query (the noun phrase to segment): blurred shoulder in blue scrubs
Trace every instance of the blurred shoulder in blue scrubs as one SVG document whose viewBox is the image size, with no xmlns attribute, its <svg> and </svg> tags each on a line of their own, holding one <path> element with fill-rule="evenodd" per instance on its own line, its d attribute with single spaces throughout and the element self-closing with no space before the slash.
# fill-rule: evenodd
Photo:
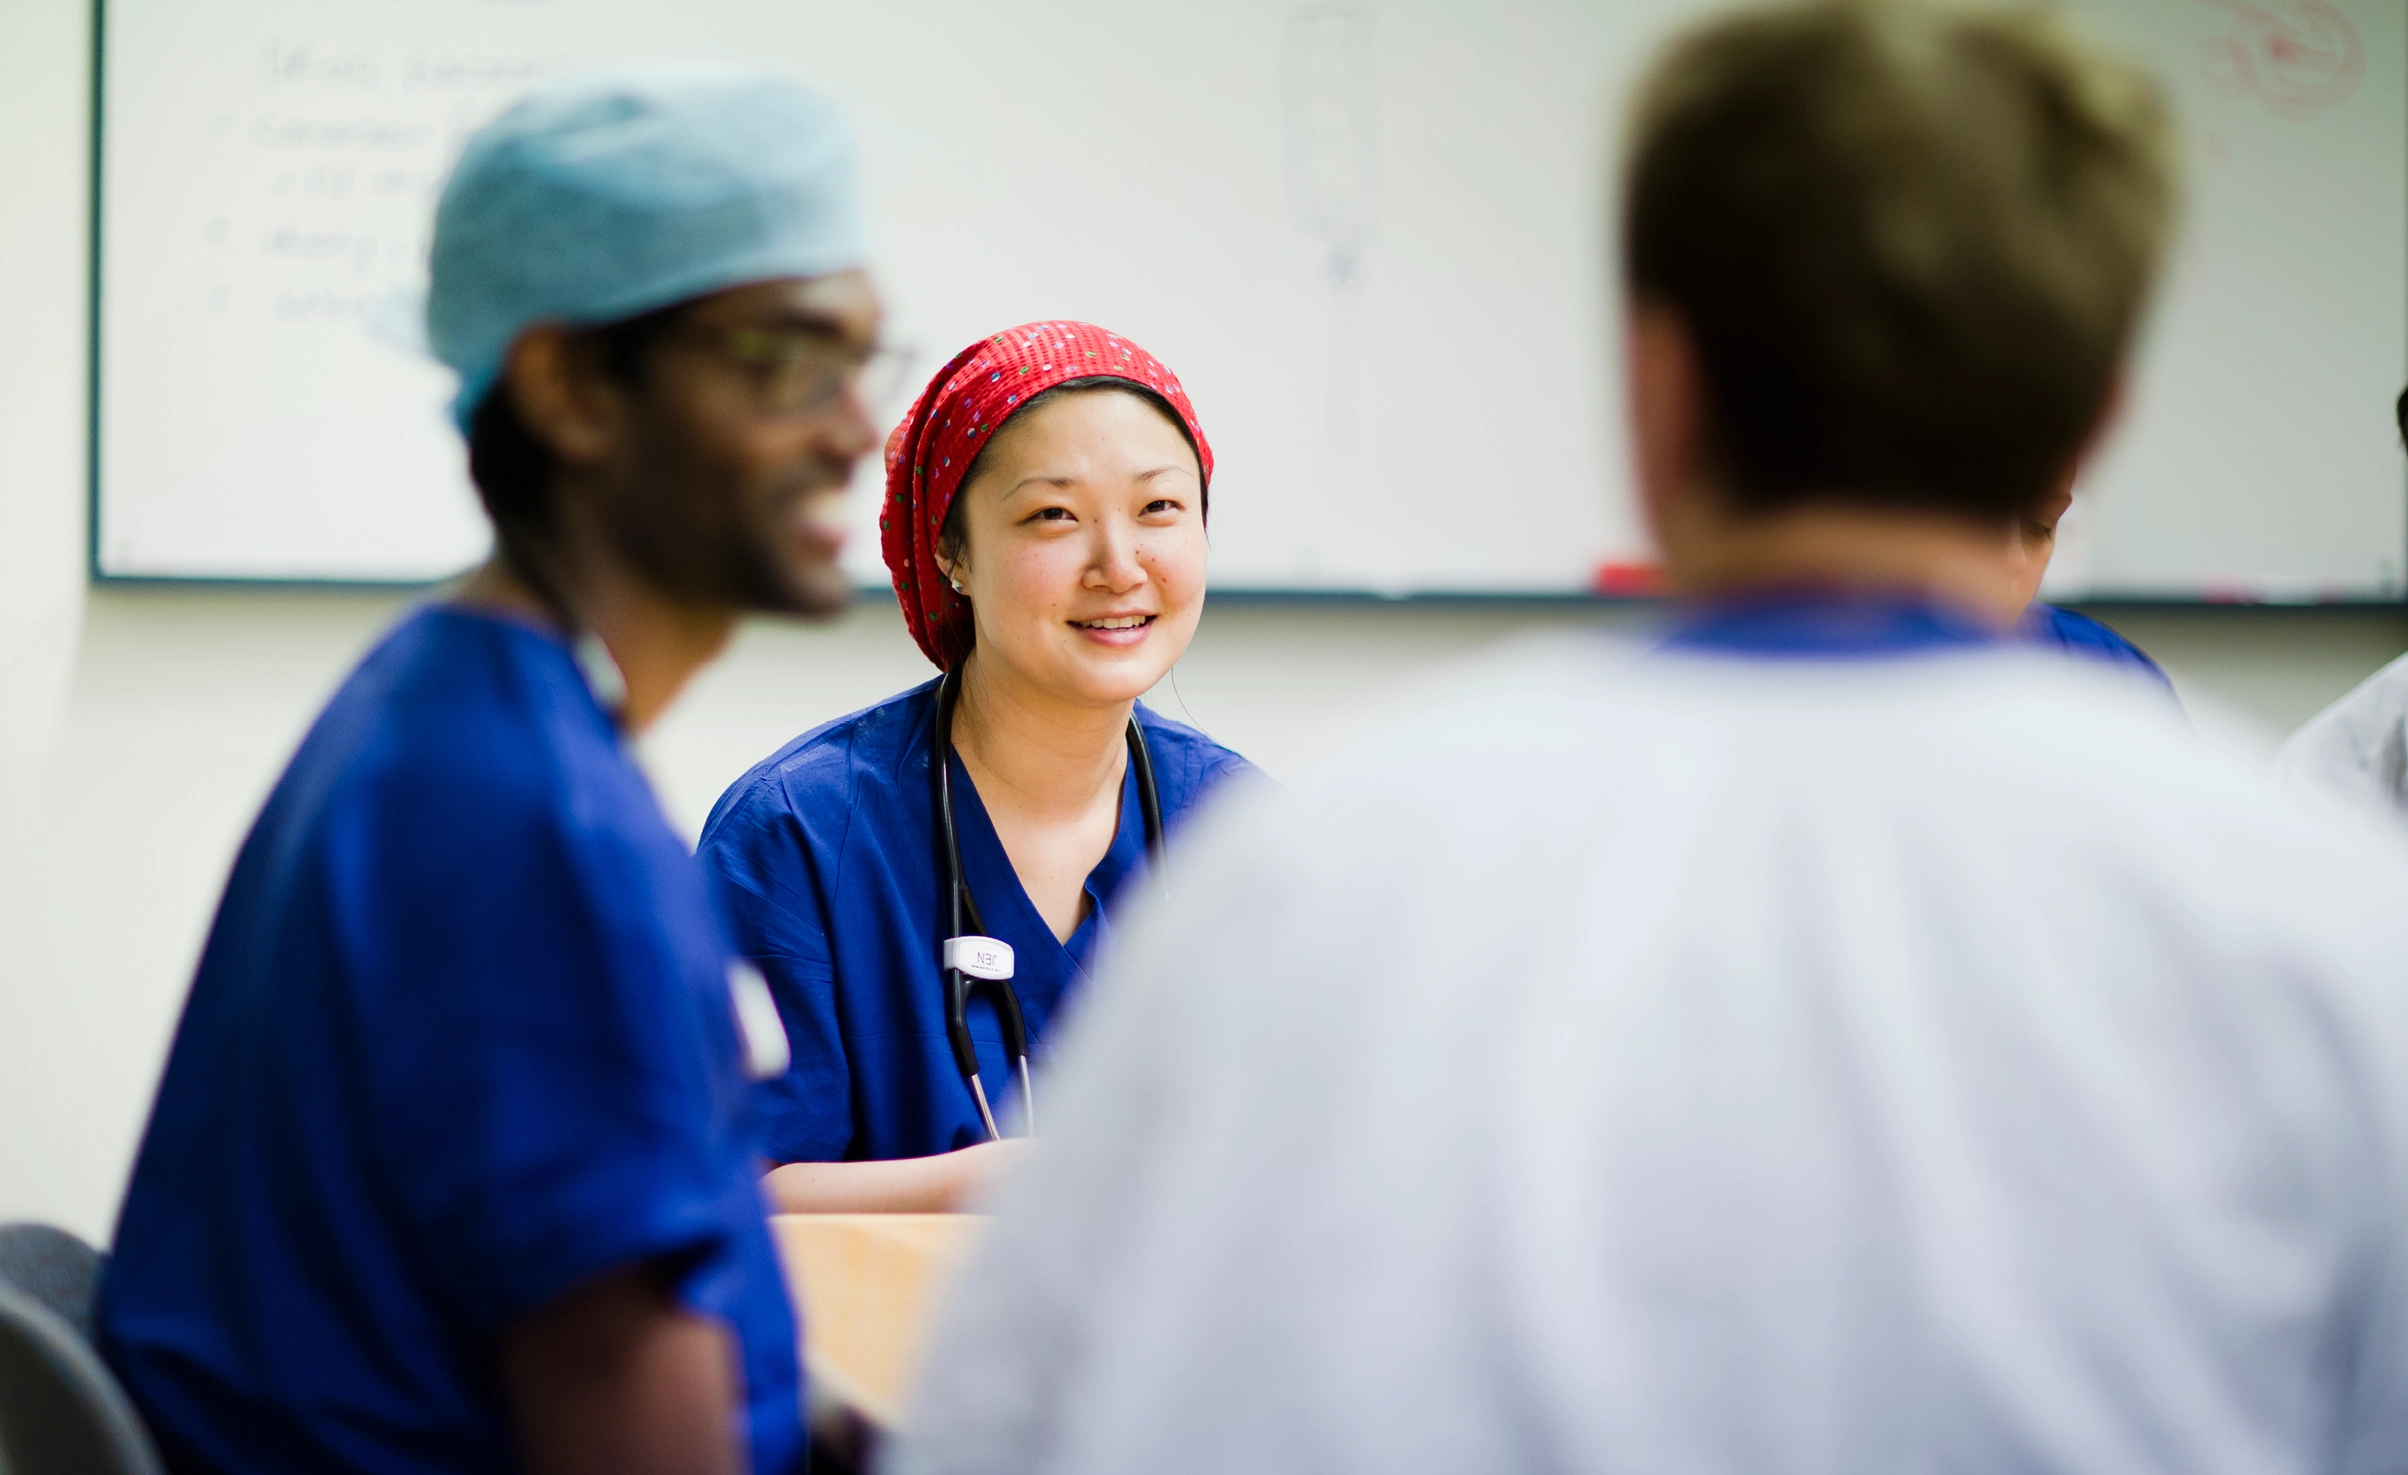
<svg viewBox="0 0 2408 1475">
<path fill-rule="evenodd" d="M 2030 644 L 2118 668 L 2151 681 L 2172 695 L 2172 683 L 2160 666 L 2140 648 L 2104 622 L 2074 610 L 2035 601 L 2019 621 L 2015 632 Z"/>
<path fill-rule="evenodd" d="M 720 880 L 741 948 L 765 974 L 793 1045 L 793 1067 L 760 1094 L 773 1201 L 796 1211 L 948 1209 L 977 1191 L 1014 1149 L 997 1140 L 1009 1119 L 1032 1120 L 1027 1063 L 1072 1003 L 1117 909 L 1146 886 L 1150 857 L 1208 792 L 1251 766 L 1229 750 L 1138 702 L 1185 652 L 1203 610 L 1211 449 L 1178 378 L 1135 343 L 1089 323 L 1040 321 L 974 342 L 940 369 L 888 442 L 884 550 L 911 633 L 944 676 L 801 736 L 732 786 L 705 826 L 700 855 Z M 999 978 L 945 966 L 948 938 L 974 937 L 1009 973 Z"/>
<path fill-rule="evenodd" d="M 2038 600 L 2037 595 L 2055 552 L 2059 531 L 2073 503 L 2071 471 L 2038 505 L 2021 515 L 2009 537 L 2010 576 L 2002 608 L 2012 621 L 2014 633 L 2024 644 L 2112 667 L 2151 682 L 2169 697 L 2175 696 L 2171 680 L 2152 658 L 2114 629 L 2091 616 Z"/>
<path fill-rule="evenodd" d="M 783 1066 L 783 1046 L 765 998 L 747 1009 L 707 879 L 668 826 L 628 747 L 749 610 L 822 614 L 844 601 L 835 534 L 850 468 L 877 443 L 857 390 L 877 335 L 849 130 L 827 102 L 790 81 L 734 70 L 680 67 L 571 81 L 534 93 L 469 140 L 437 207 L 427 319 L 430 348 L 460 376 L 456 407 L 496 554 L 447 597 L 406 617 L 348 678 L 307 735 L 241 848 L 199 967 L 128 1191 L 99 1307 L 100 1339 L 176 1470 L 221 1472 L 799 1469 L 804 1455 L 796 1329 L 766 1225 L 744 1118 L 749 1074 Z"/>
</svg>

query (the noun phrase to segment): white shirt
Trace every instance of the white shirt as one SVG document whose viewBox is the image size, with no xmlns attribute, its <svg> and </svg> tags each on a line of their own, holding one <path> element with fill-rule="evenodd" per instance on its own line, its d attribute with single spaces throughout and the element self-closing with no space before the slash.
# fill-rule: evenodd
<svg viewBox="0 0 2408 1475">
<path fill-rule="evenodd" d="M 1327 772 L 1220 812 L 1172 862 L 1173 901 L 1138 919 L 1074 1028 L 1046 1098 L 1045 1130 L 945 1311 L 893 1472 L 1479 1471 L 1792 1472 L 2380 1472 L 2408 1467 L 2408 859 L 2379 828 L 2297 809 L 2266 778 L 2204 752 L 2157 694 L 2041 654 L 1983 652 L 1865 661 L 1624 658 L 1591 637 L 1520 651 L 1432 693 Z"/>
<path fill-rule="evenodd" d="M 2306 789 L 2326 791 L 2358 806 L 2408 820 L 2408 655 L 2384 667 L 2297 731 L 2282 748 L 2277 765 L 2286 782 Z"/>
</svg>

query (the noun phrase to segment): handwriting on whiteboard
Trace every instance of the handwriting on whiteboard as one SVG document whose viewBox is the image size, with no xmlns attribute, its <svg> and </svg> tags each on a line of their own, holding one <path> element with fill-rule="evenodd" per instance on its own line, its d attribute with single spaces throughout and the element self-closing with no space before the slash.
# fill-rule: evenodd
<svg viewBox="0 0 2408 1475">
<path fill-rule="evenodd" d="M 396 289 L 423 276 L 433 205 L 443 174 L 466 136 L 527 86 L 568 68 L 560 55 L 486 54 L 431 44 L 348 42 L 337 46 L 288 35 L 268 40 L 221 80 L 219 107 L 187 124 L 199 138 L 219 188 L 200 208 L 208 307 L 230 317 L 265 316 L 300 331 L 367 322 L 396 303 Z"/>
<path fill-rule="evenodd" d="M 2340 103 L 2356 89 L 2365 69 L 2364 42 L 2349 17 L 2328 0 L 2200 0 L 2232 17 L 2228 32 L 2205 43 L 2209 78 L 2221 87 L 2252 97 L 2280 117 L 2305 120 Z"/>
</svg>

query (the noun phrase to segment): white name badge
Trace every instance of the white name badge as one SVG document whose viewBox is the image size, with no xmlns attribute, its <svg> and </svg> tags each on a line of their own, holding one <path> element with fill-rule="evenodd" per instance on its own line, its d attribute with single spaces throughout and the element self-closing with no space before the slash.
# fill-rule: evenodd
<svg viewBox="0 0 2408 1475">
<path fill-rule="evenodd" d="M 790 1042 L 765 979 L 755 966 L 741 959 L 729 963 L 727 973 L 736 1019 L 744 1042 L 748 1075 L 755 1080 L 767 1080 L 783 1074 L 792 1062 Z"/>
<path fill-rule="evenodd" d="M 1011 945 L 994 938 L 975 935 L 967 935 L 945 939 L 943 955 L 944 966 L 983 980 L 1010 980 L 1014 975 L 1015 955 Z"/>
</svg>

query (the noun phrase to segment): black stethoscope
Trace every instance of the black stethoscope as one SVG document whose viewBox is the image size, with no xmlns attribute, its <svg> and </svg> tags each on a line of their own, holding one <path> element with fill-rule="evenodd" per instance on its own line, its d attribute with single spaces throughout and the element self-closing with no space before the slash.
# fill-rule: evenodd
<svg viewBox="0 0 2408 1475">
<path fill-rule="evenodd" d="M 982 983 L 991 984 L 1006 1051 L 1017 1067 L 1028 1134 L 1034 1136 L 1035 1124 L 1025 1021 L 1013 984 L 1014 952 L 1009 944 L 987 935 L 977 905 L 963 878 L 950 781 L 952 720 L 959 691 L 958 671 L 946 673 L 940 680 L 931 740 L 940 862 L 949 899 L 949 919 L 940 944 L 946 1030 L 957 1066 L 971 1090 L 991 1140 L 1002 1137 L 982 1082 L 967 1015 L 971 992 Z M 1144 823 L 1148 864 L 1159 874 L 1164 829 L 1150 753 L 1134 712 L 1125 733 Z"/>
</svg>

